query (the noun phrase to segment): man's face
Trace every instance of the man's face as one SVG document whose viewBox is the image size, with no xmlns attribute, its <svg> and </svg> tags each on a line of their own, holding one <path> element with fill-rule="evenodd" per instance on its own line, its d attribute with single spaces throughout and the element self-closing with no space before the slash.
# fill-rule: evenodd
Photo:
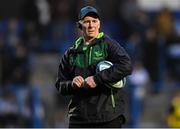
<svg viewBox="0 0 180 129">
<path fill-rule="evenodd" d="M 86 16 L 82 21 L 82 30 L 85 38 L 89 39 L 96 38 L 99 32 L 100 26 L 100 22 L 98 18 L 94 18 L 90 16 Z"/>
</svg>

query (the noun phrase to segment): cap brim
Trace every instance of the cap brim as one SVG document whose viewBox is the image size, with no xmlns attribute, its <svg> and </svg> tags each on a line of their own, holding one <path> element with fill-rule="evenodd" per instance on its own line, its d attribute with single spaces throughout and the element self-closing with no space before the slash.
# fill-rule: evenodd
<svg viewBox="0 0 180 129">
<path fill-rule="evenodd" d="M 99 15 L 95 12 L 89 12 L 85 14 L 80 18 L 83 19 L 87 16 L 90 16 L 94 18 L 99 18 Z"/>
</svg>

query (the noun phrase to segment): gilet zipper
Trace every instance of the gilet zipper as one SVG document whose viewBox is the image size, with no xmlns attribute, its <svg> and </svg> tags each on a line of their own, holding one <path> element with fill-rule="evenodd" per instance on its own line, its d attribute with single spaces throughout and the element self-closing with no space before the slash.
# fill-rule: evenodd
<svg viewBox="0 0 180 129">
<path fill-rule="evenodd" d="M 90 48 L 88 59 L 89 57 L 88 64 L 89 65 L 91 65 L 92 51 L 92 45 Z"/>
</svg>

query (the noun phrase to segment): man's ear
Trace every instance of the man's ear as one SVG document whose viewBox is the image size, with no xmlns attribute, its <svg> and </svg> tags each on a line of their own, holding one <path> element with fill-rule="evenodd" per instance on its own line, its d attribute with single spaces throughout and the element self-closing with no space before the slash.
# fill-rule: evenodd
<svg viewBox="0 0 180 129">
<path fill-rule="evenodd" d="M 99 31 L 101 27 L 101 23 L 99 19 Z"/>
<path fill-rule="evenodd" d="M 77 21 L 79 22 L 76 22 L 77 27 L 81 30 L 82 30 L 82 21 Z"/>
</svg>

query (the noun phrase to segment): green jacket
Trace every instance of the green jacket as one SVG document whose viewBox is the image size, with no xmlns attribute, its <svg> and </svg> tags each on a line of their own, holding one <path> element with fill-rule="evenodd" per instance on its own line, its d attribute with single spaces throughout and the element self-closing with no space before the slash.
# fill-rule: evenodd
<svg viewBox="0 0 180 129">
<path fill-rule="evenodd" d="M 124 115 L 125 105 L 126 101 L 125 96 L 123 89 L 116 89 L 112 87 L 107 86 L 107 84 L 116 82 L 122 79 L 128 75 L 131 74 L 132 68 L 130 59 L 128 55 L 124 49 L 118 43 L 102 33 L 99 33 L 98 37 L 94 40 L 92 44 L 88 45 L 84 45 L 82 36 L 76 41 L 74 46 L 68 49 L 61 59 L 58 72 L 58 77 L 56 83 L 56 87 L 62 95 L 71 95 L 72 97 L 69 106 L 69 110 L 68 114 L 70 118 L 71 122 L 78 123 L 87 123 L 106 122 L 112 120 L 120 115 Z M 76 88 L 71 84 L 74 77 L 79 75 L 85 78 L 89 76 L 93 76 L 96 83 L 98 87 L 91 89 L 85 86 L 81 88 Z M 111 61 L 114 65 L 110 68 L 97 73 L 96 72 L 96 65 L 103 60 Z"/>
</svg>

